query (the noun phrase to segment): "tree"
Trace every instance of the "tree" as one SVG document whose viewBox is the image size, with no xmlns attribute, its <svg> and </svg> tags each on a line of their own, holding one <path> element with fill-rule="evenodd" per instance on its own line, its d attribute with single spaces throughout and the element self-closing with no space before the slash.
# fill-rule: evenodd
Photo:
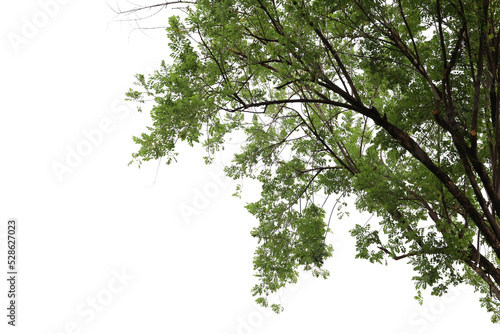
<svg viewBox="0 0 500 334">
<path fill-rule="evenodd" d="M 480 303 L 492 314 L 492 322 L 500 321 L 500 99 L 499 95 L 500 11 L 495 2 L 464 0 L 441 1 L 315 0 L 198 0 L 167 2 L 151 7 L 141 7 L 121 13 L 136 14 L 151 8 L 163 8 L 173 3 L 181 5 L 182 16 L 169 16 L 167 31 L 174 65 L 164 64 L 152 76 L 137 75 L 139 89 L 127 92 L 128 99 L 139 102 L 152 101 L 151 113 L 153 124 L 146 133 L 133 139 L 141 146 L 132 161 L 139 162 L 165 157 L 167 164 L 176 159 L 178 141 L 203 145 L 207 150 L 206 163 L 227 143 L 231 132 L 244 133 L 246 141 L 225 171 L 231 178 L 254 178 L 262 183 L 261 199 L 246 207 L 260 222 L 251 234 L 260 241 L 254 257 L 255 274 L 260 282 L 251 290 L 259 303 L 267 307 L 269 294 L 296 281 L 301 270 L 311 270 L 315 276 L 329 276 L 322 263 L 332 255 L 332 246 L 325 241 L 332 213 L 327 213 L 346 197 L 354 198 L 358 210 L 368 212 L 379 218 L 377 226 L 357 224 L 350 232 L 356 240 L 357 257 L 382 263 L 389 259 L 407 261 L 418 274 L 414 278 L 419 297 L 422 289 L 431 288 L 434 295 L 443 295 L 450 285 L 468 283 L 481 293 Z M 280 305 L 271 305 L 278 312 Z"/>
</svg>

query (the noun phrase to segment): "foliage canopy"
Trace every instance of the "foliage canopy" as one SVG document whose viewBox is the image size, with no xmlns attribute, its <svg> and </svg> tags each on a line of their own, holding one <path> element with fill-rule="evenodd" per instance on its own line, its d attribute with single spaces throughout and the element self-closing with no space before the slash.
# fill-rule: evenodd
<svg viewBox="0 0 500 334">
<path fill-rule="evenodd" d="M 329 276 L 322 263 L 332 255 L 332 247 L 326 243 L 329 215 L 326 210 L 342 196 L 355 198 L 357 209 L 378 216 L 380 229 L 364 224 L 354 226 L 351 232 L 356 239 L 357 257 L 376 262 L 405 259 L 417 272 L 414 280 L 418 290 L 431 288 L 434 295 L 444 294 L 450 285 L 469 283 L 481 293 L 481 304 L 491 313 L 493 322 L 500 321 L 500 161 L 499 98 L 500 11 L 495 2 L 464 0 L 439 1 L 317 0 L 199 0 L 174 2 L 182 5 L 182 16 L 170 16 L 167 31 L 174 65 L 164 64 L 152 76 L 137 75 L 139 89 L 128 91 L 128 99 L 140 102 L 153 99 L 151 111 L 153 124 L 148 131 L 135 139 L 141 148 L 132 156 L 137 163 L 166 156 L 168 164 L 176 157 L 176 143 L 181 140 L 193 145 L 199 143 L 206 148 L 208 164 L 213 153 L 223 148 L 231 131 L 241 131 L 247 140 L 226 171 L 233 179 L 254 178 L 262 183 L 261 199 L 246 207 L 261 223 L 251 234 L 260 241 L 253 261 L 259 282 L 252 290 L 259 304 L 268 305 L 267 296 L 285 285 L 296 282 L 300 270 L 312 270 L 316 276 Z M 142 7 L 129 11 L 135 13 L 153 8 Z M 172 3 L 162 3 L 153 7 L 166 7 Z"/>
</svg>

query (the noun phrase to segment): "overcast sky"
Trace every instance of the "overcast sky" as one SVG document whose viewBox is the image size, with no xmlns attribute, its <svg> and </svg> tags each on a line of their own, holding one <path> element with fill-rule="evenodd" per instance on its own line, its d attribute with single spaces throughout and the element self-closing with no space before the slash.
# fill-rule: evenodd
<svg viewBox="0 0 500 334">
<path fill-rule="evenodd" d="M 403 262 L 391 262 L 386 267 L 354 259 L 354 244 L 347 231 L 357 222 L 364 223 L 370 217 L 353 212 L 349 218 L 332 222 L 334 257 L 324 265 L 332 272 L 328 281 L 304 276 L 297 285 L 281 292 L 280 297 L 285 310 L 279 316 L 257 307 L 249 291 L 256 281 L 252 276 L 252 258 L 256 244 L 249 232 L 257 222 L 243 207 L 246 202 L 258 198 L 258 186 L 245 181 L 243 199 L 231 197 L 236 184 L 222 175 L 222 168 L 230 159 L 229 152 L 219 156 L 215 165 L 205 166 L 200 149 L 182 148 L 178 163 L 168 166 L 154 162 L 141 166 L 126 166 L 136 148 L 131 136 L 140 134 L 148 124 L 148 113 L 137 113 L 133 104 L 124 103 L 124 93 L 133 85 L 135 73 L 149 73 L 170 56 L 163 30 L 139 32 L 130 23 L 119 23 L 105 1 L 24 0 L 3 2 L 0 18 L 2 34 L 0 141 L 2 156 L 0 179 L 1 216 L 0 245 L 2 263 L 6 262 L 6 223 L 9 218 L 19 219 L 18 329 L 6 325 L 7 283 L 3 278 L 0 284 L 1 332 L 38 334 L 61 333 L 168 333 L 238 334 L 363 332 L 392 334 L 497 331 L 499 327 L 489 324 L 489 315 L 479 307 L 478 297 L 465 288 L 455 289 L 445 298 L 429 297 L 422 307 L 414 300 L 413 271 Z M 127 3 L 117 2 L 126 9 Z"/>
</svg>

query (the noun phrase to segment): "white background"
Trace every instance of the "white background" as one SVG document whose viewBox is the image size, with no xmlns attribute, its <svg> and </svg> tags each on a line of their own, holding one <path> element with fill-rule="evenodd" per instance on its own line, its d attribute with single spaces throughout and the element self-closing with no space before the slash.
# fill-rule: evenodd
<svg viewBox="0 0 500 334">
<path fill-rule="evenodd" d="M 0 143 L 1 147 L 0 212 L 1 277 L 5 277 L 6 267 L 5 233 L 7 218 L 19 219 L 19 272 L 18 327 L 7 326 L 7 279 L 0 282 L 1 333 L 199 333 L 214 334 L 366 332 L 371 333 L 434 333 L 497 330 L 468 288 L 456 289 L 445 298 L 429 297 L 422 307 L 415 300 L 411 268 L 402 262 L 392 262 L 386 267 L 354 259 L 354 244 L 347 231 L 357 222 L 364 223 L 369 217 L 354 213 L 343 221 L 333 220 L 335 257 L 325 265 L 333 275 L 327 280 L 304 277 L 297 286 L 282 291 L 281 296 L 285 310 L 281 315 L 270 314 L 256 306 L 250 293 L 255 280 L 252 276 L 252 258 L 256 243 L 248 233 L 257 222 L 243 207 L 246 202 L 258 197 L 258 186 L 245 183 L 243 200 L 231 197 L 236 183 L 218 177 L 229 155 L 222 155 L 212 167 L 204 165 L 200 149 L 183 148 L 178 163 L 168 166 L 162 164 L 156 177 L 157 161 L 139 168 L 127 165 L 136 147 L 131 138 L 141 132 L 148 123 L 148 113 L 137 114 L 134 105 L 124 103 L 124 92 L 134 85 L 134 73 L 149 73 L 169 56 L 166 37 L 162 30 L 139 32 L 129 23 L 119 23 L 105 1 L 55 1 L 48 7 L 37 1 L 4 2 L 0 14 L 1 30 L 1 96 Z M 69 167 L 59 177 L 53 167 L 62 165 Z M 80 160 L 70 155 L 77 150 L 86 154 Z"/>
</svg>

